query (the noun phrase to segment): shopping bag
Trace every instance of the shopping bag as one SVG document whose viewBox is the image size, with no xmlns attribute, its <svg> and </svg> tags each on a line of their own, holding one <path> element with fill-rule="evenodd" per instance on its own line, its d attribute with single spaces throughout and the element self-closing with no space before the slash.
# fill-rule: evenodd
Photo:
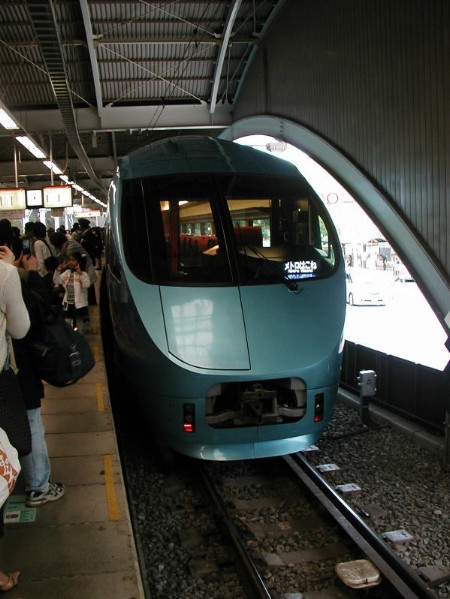
<svg viewBox="0 0 450 599">
<path fill-rule="evenodd" d="M 17 450 L 12 446 L 6 433 L 1 427 L 0 430 L 0 507 L 4 504 L 13 490 L 21 469 Z"/>
</svg>

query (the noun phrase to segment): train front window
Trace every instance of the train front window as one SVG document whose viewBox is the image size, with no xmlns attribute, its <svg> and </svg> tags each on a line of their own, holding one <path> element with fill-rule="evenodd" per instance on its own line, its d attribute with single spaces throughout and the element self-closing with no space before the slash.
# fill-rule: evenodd
<svg viewBox="0 0 450 599">
<path fill-rule="evenodd" d="M 216 198 L 210 175 L 193 175 L 147 178 L 124 181 L 123 188 L 122 231 L 127 262 L 134 274 L 144 281 L 178 285 L 203 284 L 230 284 L 231 276 L 228 255 L 222 250 L 225 246 Z"/>
<path fill-rule="evenodd" d="M 217 227 L 210 199 L 183 199 L 171 197 L 167 200 L 160 200 L 160 207 L 163 226 L 166 251 L 160 263 L 162 267 L 161 272 L 162 278 L 168 282 L 191 284 L 229 284 L 231 280 L 231 273 L 227 254 L 223 250 L 224 244 L 219 241 L 222 235 L 221 228 Z M 182 198 L 187 198 L 185 192 Z"/>
<path fill-rule="evenodd" d="M 130 268 L 142 280 L 179 285 L 250 285 L 284 283 L 327 276 L 335 268 L 337 242 L 334 230 L 326 211 L 303 178 L 291 179 L 256 175 L 199 173 L 195 174 L 141 179 L 123 182 L 124 196 L 122 230 L 125 254 Z"/>
<path fill-rule="evenodd" d="M 232 223 L 233 234 L 237 251 L 240 276 L 243 283 L 250 284 L 273 283 L 283 281 L 296 281 L 329 275 L 334 269 L 337 253 L 335 248 L 337 241 L 329 218 L 310 188 L 302 186 L 295 182 L 246 177 L 233 180 L 228 189 L 227 204 Z"/>
</svg>

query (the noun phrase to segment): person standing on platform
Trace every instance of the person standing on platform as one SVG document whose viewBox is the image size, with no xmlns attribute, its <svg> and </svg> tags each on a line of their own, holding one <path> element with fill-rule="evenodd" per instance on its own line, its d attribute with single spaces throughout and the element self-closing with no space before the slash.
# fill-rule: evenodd
<svg viewBox="0 0 450 599">
<path fill-rule="evenodd" d="M 28 332 L 30 325 L 29 315 L 22 296 L 20 281 L 14 262 L 15 258 L 14 254 L 7 245 L 0 245 L 0 370 L 7 368 L 9 363 L 9 341 L 8 336 L 18 339 L 24 337 Z M 18 581 L 20 570 L 7 573 L 0 571 L 0 591 L 8 591 L 15 587 Z M 4 534 L 3 513 L 4 505 L 0 509 L 0 537 Z"/>
<path fill-rule="evenodd" d="M 10 221 L 6 218 L 0 219 L 0 239 L 2 244 L 7 245 L 11 249 L 14 254 L 16 260 L 19 258 L 22 252 L 22 242 L 20 238 L 15 233 Z"/>
<path fill-rule="evenodd" d="M 79 223 L 74 223 L 73 227 L 70 232 L 69 239 L 79 242 L 81 241 L 82 234 Z"/>
<path fill-rule="evenodd" d="M 102 229 L 99 227 L 95 227 L 92 229 L 95 235 L 95 240 L 94 255 L 95 259 L 94 264 L 96 270 L 102 270 L 102 257 L 104 246 Z"/>
<path fill-rule="evenodd" d="M 53 246 L 58 250 L 61 263 L 67 263 L 69 256 L 75 253 L 79 253 L 85 256 L 86 260 L 86 267 L 85 269 L 89 277 L 91 284 L 88 290 L 88 305 L 96 305 L 95 290 L 94 284 L 96 280 L 97 275 L 91 259 L 84 249 L 82 245 L 72 239 L 68 240 L 63 234 L 56 232 L 50 235 L 50 240 Z M 88 319 L 83 325 L 84 333 L 88 333 L 92 331 L 88 315 Z M 91 299 L 91 294 L 93 294 L 93 299 Z"/>
<path fill-rule="evenodd" d="M 62 285 L 65 290 L 63 301 L 63 315 L 65 319 L 70 320 L 71 326 L 82 334 L 84 331 L 84 324 L 89 323 L 88 304 L 88 290 L 91 284 L 89 277 L 85 270 L 86 266 L 86 257 L 79 253 L 75 252 L 69 256 L 67 263 L 60 264 L 56 269 L 53 276 L 53 283 L 56 285 Z"/>
<path fill-rule="evenodd" d="M 83 218 L 79 218 L 78 220 L 82 234 L 80 243 L 88 254 L 92 261 L 95 265 L 95 258 L 96 236 L 94 231 L 91 227 L 90 220 Z"/>
<path fill-rule="evenodd" d="M 63 497 L 65 490 L 63 483 L 50 482 L 51 468 L 45 436 L 45 430 L 41 415 L 41 402 L 45 395 L 44 386 L 33 362 L 31 350 L 31 341 L 40 341 L 45 332 L 42 323 L 41 309 L 51 305 L 51 293 L 43 277 L 38 274 L 38 264 L 36 256 L 23 256 L 20 262 L 22 268 L 18 269 L 22 285 L 22 293 L 30 318 L 31 324 L 30 329 L 25 337 L 19 340 L 13 340 L 14 356 L 17 369 L 17 376 L 26 408 L 32 436 L 32 449 L 31 453 L 21 458 L 22 474 L 24 478 L 26 495 L 26 506 L 31 507 L 37 507 L 49 502 L 55 501 Z"/>
<path fill-rule="evenodd" d="M 33 253 L 36 257 L 38 266 L 38 272 L 42 277 L 46 275 L 47 271 L 44 263 L 46 258 L 55 255 L 56 252 L 47 238 L 47 231 L 45 225 L 40 222 L 35 222 L 33 226 L 34 241 L 33 246 Z"/>
</svg>

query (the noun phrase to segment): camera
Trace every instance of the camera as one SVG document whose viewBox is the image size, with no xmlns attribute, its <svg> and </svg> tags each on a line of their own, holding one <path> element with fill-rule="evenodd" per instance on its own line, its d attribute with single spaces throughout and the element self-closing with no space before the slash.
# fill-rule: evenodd
<svg viewBox="0 0 450 599">
<path fill-rule="evenodd" d="M 29 239 L 23 239 L 22 242 L 22 250 L 24 255 L 28 255 L 31 254 L 31 240 Z"/>
</svg>

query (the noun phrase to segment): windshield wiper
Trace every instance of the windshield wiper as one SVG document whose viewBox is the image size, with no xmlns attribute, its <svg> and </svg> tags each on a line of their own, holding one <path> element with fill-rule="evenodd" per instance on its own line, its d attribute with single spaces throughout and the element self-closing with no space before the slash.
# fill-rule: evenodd
<svg viewBox="0 0 450 599">
<path fill-rule="evenodd" d="M 269 267 L 272 272 L 278 276 L 276 277 L 282 281 L 287 287 L 290 292 L 296 293 L 300 293 L 302 290 L 296 281 L 292 281 L 286 277 L 283 273 L 280 273 L 279 269 L 274 265 L 272 261 L 265 256 L 260 250 L 255 247 L 246 244 L 243 248 L 244 256 L 249 257 L 246 252 L 246 247 L 252 252 L 259 258 L 263 260 Z M 260 269 L 259 265 L 255 273 L 254 279 L 258 278 Z"/>
</svg>

